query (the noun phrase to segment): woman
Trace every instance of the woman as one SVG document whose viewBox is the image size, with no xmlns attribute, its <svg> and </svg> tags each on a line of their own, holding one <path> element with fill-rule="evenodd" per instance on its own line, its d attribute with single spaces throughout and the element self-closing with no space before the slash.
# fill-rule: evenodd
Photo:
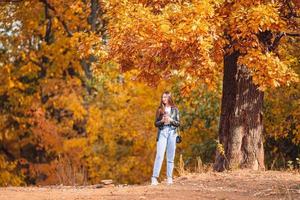
<svg viewBox="0 0 300 200">
<path fill-rule="evenodd" d="M 179 112 L 177 108 L 174 104 L 172 100 L 170 92 L 167 91 L 162 94 L 160 105 L 156 113 L 155 125 L 158 129 L 157 136 L 157 145 L 156 156 L 153 169 L 153 174 L 151 180 L 151 185 L 157 185 L 158 181 L 157 179 L 159 176 L 164 157 L 165 151 L 167 152 L 167 184 L 173 184 L 172 177 L 174 165 L 174 161 L 176 146 L 176 139 L 177 135 L 176 130 L 180 125 L 179 118 Z"/>
</svg>

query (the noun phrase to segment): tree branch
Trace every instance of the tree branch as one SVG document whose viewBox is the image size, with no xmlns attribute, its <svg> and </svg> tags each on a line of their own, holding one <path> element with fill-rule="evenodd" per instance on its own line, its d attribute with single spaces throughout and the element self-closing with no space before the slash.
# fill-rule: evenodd
<svg viewBox="0 0 300 200">
<path fill-rule="evenodd" d="M 46 28 L 46 32 L 44 37 L 46 42 L 48 43 L 46 44 L 50 44 L 50 39 L 52 24 L 52 20 L 49 14 L 49 12 L 48 8 L 49 8 L 47 4 L 45 4 L 45 14 L 46 18 L 48 21 Z"/>
<path fill-rule="evenodd" d="M 284 35 L 284 33 L 280 33 L 276 35 L 274 40 L 272 44 L 269 48 L 269 51 L 271 51 L 275 50 L 278 46 L 280 42 L 280 40 Z"/>
<path fill-rule="evenodd" d="M 300 33 L 285 33 L 285 35 L 295 37 L 300 37 Z"/>
<path fill-rule="evenodd" d="M 99 10 L 99 5 L 97 0 L 91 0 L 91 13 L 89 17 L 89 19 L 93 33 L 96 29 L 97 15 L 97 13 Z"/>
<path fill-rule="evenodd" d="M 268 48 L 268 51 L 273 51 L 277 48 L 280 43 L 281 38 L 284 36 L 299 37 L 300 37 L 300 33 L 289 33 L 282 32 L 278 33 L 275 37 L 274 41 L 272 43 Z"/>
<path fill-rule="evenodd" d="M 62 24 L 68 36 L 71 37 L 73 35 L 71 31 L 69 29 L 65 21 L 58 15 L 56 17 Z M 49 8 L 57 14 L 57 13 L 54 7 L 47 2 L 47 0 L 40 0 L 40 2 L 44 3 L 46 7 L 47 7 Z"/>
</svg>

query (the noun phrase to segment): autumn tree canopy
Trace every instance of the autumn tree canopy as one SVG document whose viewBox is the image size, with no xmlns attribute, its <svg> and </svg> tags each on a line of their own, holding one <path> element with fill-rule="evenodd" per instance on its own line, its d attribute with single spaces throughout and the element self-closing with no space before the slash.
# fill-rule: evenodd
<svg viewBox="0 0 300 200">
<path fill-rule="evenodd" d="M 148 80 L 152 83 L 168 77 L 173 73 L 186 78 L 190 86 L 203 82 L 213 87 L 219 78 L 222 68 L 221 62 L 224 55 L 237 50 L 242 54 L 238 62 L 248 67 L 251 71 L 255 84 L 259 84 L 261 89 L 288 84 L 297 80 L 297 76 L 289 66 L 290 60 L 274 51 L 278 45 L 281 38 L 285 36 L 297 33 L 297 22 L 293 16 L 299 10 L 290 7 L 293 2 L 289 1 L 253 1 L 249 0 L 237 1 L 227 1 L 221 0 L 215 1 L 207 0 L 199 1 L 195 0 L 161 1 L 145 1 L 131 0 L 127 1 L 105 1 L 110 21 L 109 26 L 110 39 L 109 44 L 112 56 L 118 60 L 123 70 L 134 68 L 140 70 L 139 78 Z"/>
</svg>

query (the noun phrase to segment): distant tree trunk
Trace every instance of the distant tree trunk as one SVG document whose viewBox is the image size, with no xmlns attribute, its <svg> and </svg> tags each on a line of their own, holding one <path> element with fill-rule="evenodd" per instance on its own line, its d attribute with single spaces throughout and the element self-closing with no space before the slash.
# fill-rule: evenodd
<svg viewBox="0 0 300 200">
<path fill-rule="evenodd" d="M 239 56 L 239 52 L 233 52 L 233 53 L 224 57 L 224 68 L 223 87 L 221 111 L 219 130 L 219 138 L 220 142 L 223 146 L 226 155 L 221 155 L 218 151 L 216 154 L 216 158 L 214 168 L 217 171 L 222 171 L 226 169 L 232 169 L 245 168 L 257 170 L 265 170 L 264 161 L 264 153 L 262 136 L 263 124 L 262 120 L 263 92 L 259 91 L 257 87 L 253 84 L 252 79 L 249 74 L 249 70 L 244 66 L 237 65 L 237 60 Z"/>
</svg>

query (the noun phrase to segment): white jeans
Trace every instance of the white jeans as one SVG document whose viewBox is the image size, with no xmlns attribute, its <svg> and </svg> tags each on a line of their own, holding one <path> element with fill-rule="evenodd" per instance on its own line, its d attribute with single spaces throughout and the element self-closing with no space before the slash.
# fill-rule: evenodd
<svg viewBox="0 0 300 200">
<path fill-rule="evenodd" d="M 155 159 L 153 170 L 153 177 L 159 177 L 160 172 L 164 157 L 165 152 L 166 152 L 167 160 L 167 176 L 168 178 L 172 178 L 173 170 L 174 166 L 174 162 L 176 146 L 176 138 L 177 134 L 175 129 L 170 126 L 163 126 L 165 127 L 161 130 L 160 131 L 159 138 L 157 142 L 156 158 Z"/>
</svg>

